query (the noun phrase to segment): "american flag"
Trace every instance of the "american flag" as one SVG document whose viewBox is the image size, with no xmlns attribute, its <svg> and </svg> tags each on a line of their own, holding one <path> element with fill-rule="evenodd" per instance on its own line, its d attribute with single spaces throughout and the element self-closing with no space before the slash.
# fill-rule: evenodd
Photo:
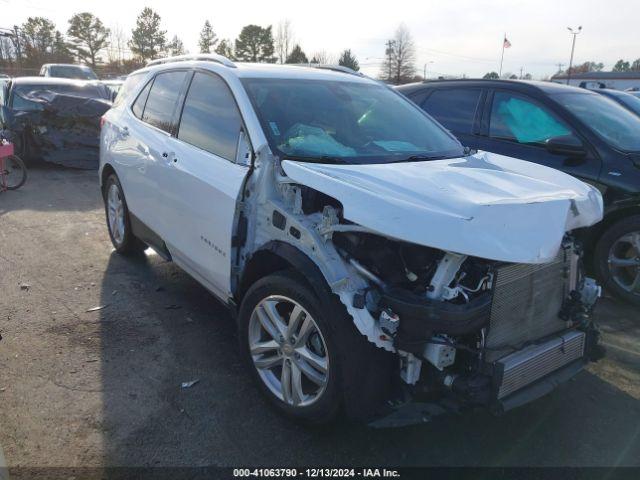
<svg viewBox="0 0 640 480">
<path fill-rule="evenodd" d="M 504 36 L 503 48 L 510 48 L 511 46 L 511 42 L 505 37 Z"/>
</svg>

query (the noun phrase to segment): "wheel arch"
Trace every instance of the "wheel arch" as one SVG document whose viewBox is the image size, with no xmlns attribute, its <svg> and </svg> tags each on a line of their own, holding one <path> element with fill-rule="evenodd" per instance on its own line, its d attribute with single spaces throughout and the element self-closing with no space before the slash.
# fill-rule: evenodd
<svg viewBox="0 0 640 480">
<path fill-rule="evenodd" d="M 640 215 L 640 205 L 630 205 L 612 210 L 605 215 L 602 221 L 585 234 L 585 243 L 588 251 L 593 252 L 597 243 L 602 236 L 612 225 L 625 218 L 636 215 Z"/>
<path fill-rule="evenodd" d="M 102 167 L 102 169 L 100 175 L 100 187 L 103 191 L 107 178 L 112 174 L 118 175 L 117 174 L 115 170 L 111 164 L 107 163 Z"/>
<path fill-rule="evenodd" d="M 312 259 L 295 246 L 282 241 L 269 241 L 252 253 L 245 265 L 235 296 L 238 305 L 248 290 L 257 280 L 275 272 L 292 268 L 305 277 L 308 283 L 321 299 L 323 293 L 327 293 L 328 287 L 326 279 L 319 268 Z"/>
</svg>

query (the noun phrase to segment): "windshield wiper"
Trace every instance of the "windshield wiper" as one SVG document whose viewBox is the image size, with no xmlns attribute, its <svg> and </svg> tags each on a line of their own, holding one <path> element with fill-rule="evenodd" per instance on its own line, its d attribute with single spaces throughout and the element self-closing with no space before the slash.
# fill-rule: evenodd
<svg viewBox="0 0 640 480">
<path fill-rule="evenodd" d="M 469 149 L 468 151 L 466 147 L 462 155 L 432 155 L 418 154 L 409 156 L 398 160 L 394 160 L 394 161 L 390 163 L 397 163 L 419 161 L 431 161 L 449 159 L 458 158 L 461 156 L 468 156 L 473 152 Z"/>
<path fill-rule="evenodd" d="M 432 161 L 433 160 L 438 160 L 450 158 L 456 158 L 451 156 L 439 155 L 435 155 L 431 156 L 427 155 L 412 155 L 389 163 L 399 163 L 426 160 Z"/>
</svg>

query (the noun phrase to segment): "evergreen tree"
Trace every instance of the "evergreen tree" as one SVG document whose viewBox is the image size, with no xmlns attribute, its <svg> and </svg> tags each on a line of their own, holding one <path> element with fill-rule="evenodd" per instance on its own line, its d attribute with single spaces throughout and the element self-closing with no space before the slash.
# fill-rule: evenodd
<svg viewBox="0 0 640 480">
<path fill-rule="evenodd" d="M 66 34 L 71 38 L 73 51 L 79 59 L 89 63 L 94 67 L 99 59 L 97 55 L 102 50 L 108 45 L 108 40 L 110 31 L 104 25 L 100 19 L 92 14 L 87 12 L 74 14 L 69 21 L 69 27 Z"/>
<path fill-rule="evenodd" d="M 233 47 L 231 40 L 227 39 L 222 39 L 218 44 L 214 52 L 225 57 L 232 60 L 234 58 Z"/>
<path fill-rule="evenodd" d="M 291 51 L 289 55 L 286 59 L 285 63 L 290 64 L 299 64 L 308 63 L 307 57 L 303 50 L 301 49 L 300 45 L 296 44 Z"/>
<path fill-rule="evenodd" d="M 338 61 L 339 65 L 347 67 L 355 71 L 359 71 L 359 64 L 356 58 L 352 53 L 350 49 L 345 49 L 342 53 Z"/>
<path fill-rule="evenodd" d="M 179 38 L 177 35 L 174 35 L 171 41 L 167 45 L 167 52 L 169 56 L 175 56 L 182 55 L 186 53 L 183 42 Z"/>
<path fill-rule="evenodd" d="M 136 22 L 136 26 L 132 31 L 132 37 L 129 42 L 129 46 L 132 52 L 137 55 L 144 61 L 158 57 L 160 53 L 165 51 L 166 39 L 166 31 L 160 28 L 161 17 L 149 7 L 145 7 L 138 16 Z"/>
<path fill-rule="evenodd" d="M 239 61 L 275 63 L 274 50 L 274 43 L 272 33 L 272 27 L 263 28 L 257 25 L 246 25 L 242 30 L 235 42 L 235 56 Z"/>
<path fill-rule="evenodd" d="M 202 29 L 200 33 L 198 44 L 200 49 L 200 53 L 211 53 L 218 41 L 217 36 L 215 33 L 209 20 L 206 20 Z"/>
</svg>

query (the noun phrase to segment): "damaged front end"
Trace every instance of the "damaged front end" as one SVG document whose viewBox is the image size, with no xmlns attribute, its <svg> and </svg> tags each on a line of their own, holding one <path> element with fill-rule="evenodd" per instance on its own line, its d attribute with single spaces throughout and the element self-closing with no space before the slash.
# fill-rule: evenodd
<svg viewBox="0 0 640 480">
<path fill-rule="evenodd" d="M 260 178 L 275 178 L 275 185 L 258 199 L 256 217 L 268 220 L 249 227 L 249 248 L 276 241 L 293 245 L 316 264 L 333 293 L 338 296 L 360 333 L 376 346 L 397 355 L 398 389 L 375 426 L 395 426 L 425 421 L 437 414 L 480 406 L 498 414 L 539 397 L 579 371 L 587 361 L 599 358 L 598 332 L 591 315 L 601 288 L 582 273 L 582 250 L 570 232 L 602 219 L 602 198 L 592 187 L 559 172 L 504 157 L 481 154 L 459 159 L 391 165 L 331 165 L 286 161 L 276 165 L 271 175 L 264 169 Z"/>
<path fill-rule="evenodd" d="M 471 406 L 484 406 L 499 414 L 548 393 L 562 378 L 569 378 L 579 371 L 587 360 L 597 358 L 598 332 L 591 319 L 591 313 L 601 290 L 592 279 L 582 276 L 580 265 L 581 250 L 570 236 L 566 236 L 555 260 L 542 264 L 517 264 L 492 261 L 414 245 L 360 232 L 334 233 L 332 241 L 344 259 L 375 281 L 355 294 L 353 306 L 370 312 L 386 336 L 391 339 L 400 359 L 400 375 L 413 399 L 437 403 L 455 409 Z M 398 422 L 394 411 L 388 422 Z"/>
</svg>

